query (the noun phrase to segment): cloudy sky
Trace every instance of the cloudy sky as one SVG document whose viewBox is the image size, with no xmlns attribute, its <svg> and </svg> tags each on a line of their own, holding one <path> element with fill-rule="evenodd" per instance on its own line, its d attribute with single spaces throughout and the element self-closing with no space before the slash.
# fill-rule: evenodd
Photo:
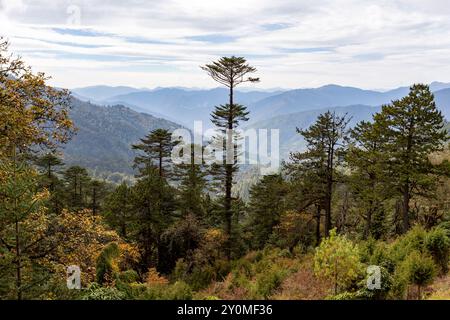
<svg viewBox="0 0 450 320">
<path fill-rule="evenodd" d="M 0 34 L 11 41 L 11 50 L 19 54 L 37 71 L 43 71 L 52 76 L 52 84 L 70 88 L 99 84 L 126 85 L 151 88 L 162 86 L 212 87 L 217 86 L 199 69 L 200 65 L 225 55 L 237 55 L 245 57 L 258 68 L 262 82 L 256 86 L 267 88 L 279 87 L 288 88 L 314 87 L 331 83 L 377 89 L 408 85 L 414 82 L 450 81 L 450 7 L 447 0 L 290 0 L 275 1 L 271 0 L 168 0 L 162 1 L 124 0 L 0 0 Z"/>
</svg>

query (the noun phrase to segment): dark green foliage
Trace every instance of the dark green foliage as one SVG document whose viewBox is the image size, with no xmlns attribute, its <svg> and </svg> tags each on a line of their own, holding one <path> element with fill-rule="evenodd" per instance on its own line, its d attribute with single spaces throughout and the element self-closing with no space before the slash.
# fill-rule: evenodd
<svg viewBox="0 0 450 320">
<path fill-rule="evenodd" d="M 196 159 L 196 154 L 202 154 L 202 147 L 193 144 L 189 146 L 191 151 L 190 156 L 190 161 L 187 163 L 178 164 L 175 169 L 177 178 L 179 180 L 178 193 L 178 205 L 181 215 L 184 216 L 191 214 L 203 219 L 207 213 L 208 201 L 206 198 L 207 185 L 208 187 L 207 174 L 208 174 L 204 165 L 202 159 Z"/>
<path fill-rule="evenodd" d="M 172 142 L 171 134 L 168 130 L 162 129 L 156 129 L 144 138 L 142 139 L 140 144 L 133 145 L 133 149 L 140 151 L 134 160 L 134 164 L 139 170 L 140 176 L 145 176 L 150 167 L 156 167 L 160 177 L 169 178 L 172 176 L 170 161 L 171 150 L 176 143 Z"/>
<path fill-rule="evenodd" d="M 314 191 L 308 191 L 314 194 L 313 199 L 306 199 L 304 208 L 314 204 L 325 211 L 325 235 L 328 236 L 329 232 L 332 228 L 332 197 L 337 175 L 336 169 L 343 160 L 344 143 L 347 134 L 346 127 L 349 121 L 346 115 L 342 117 L 328 111 L 320 115 L 315 123 L 308 130 L 297 129 L 297 132 L 303 136 L 307 145 L 307 151 L 300 153 L 293 153 L 290 158 L 291 162 L 287 164 L 288 174 L 293 174 L 294 176 L 307 177 L 308 181 L 307 186 L 314 185 Z"/>
<path fill-rule="evenodd" d="M 107 284 L 111 284 L 115 280 L 118 270 L 114 260 L 118 258 L 120 253 L 117 243 L 110 243 L 103 249 L 101 253 L 97 259 L 96 270 L 96 282 L 101 285 Z"/>
<path fill-rule="evenodd" d="M 361 122 L 351 132 L 351 140 L 352 142 L 346 155 L 346 160 L 348 165 L 352 171 L 348 179 L 349 184 L 353 195 L 356 199 L 356 205 L 364 222 L 363 233 L 363 238 L 374 237 L 376 240 L 382 238 L 386 233 L 386 213 L 384 201 L 392 194 L 389 191 L 389 173 L 387 169 L 388 154 L 385 149 L 386 145 L 388 139 L 379 124 L 375 123 Z"/>
<path fill-rule="evenodd" d="M 190 259 L 194 251 L 199 245 L 201 241 L 203 229 L 203 225 L 195 215 L 190 214 L 180 219 L 166 230 L 161 236 L 162 246 L 166 248 L 161 257 L 165 261 L 165 265 L 167 265 L 167 270 L 173 270 L 178 260 L 182 258 Z"/>
<path fill-rule="evenodd" d="M 280 174 L 276 175 L 272 175 L 264 176 L 261 181 L 256 184 L 250 191 L 249 212 L 249 216 L 248 227 L 251 231 L 252 235 L 250 242 L 251 249 L 262 249 L 269 239 L 276 225 L 280 222 L 280 218 L 286 208 L 285 199 L 288 189 L 286 183 Z"/>
<path fill-rule="evenodd" d="M 42 156 L 38 157 L 34 162 L 41 174 L 40 185 L 46 188 L 50 191 L 50 196 L 48 200 L 48 206 L 49 210 L 53 213 L 58 214 L 62 211 L 64 204 L 64 196 L 65 192 L 64 185 L 59 176 L 60 170 L 59 168 L 64 165 L 63 161 L 54 153 L 47 153 Z"/>
<path fill-rule="evenodd" d="M 69 209 L 75 211 L 83 209 L 87 207 L 87 199 L 89 191 L 89 185 L 91 179 L 86 169 L 78 166 L 70 167 L 63 172 L 63 180 L 65 184 L 66 196 L 66 202 Z"/>
<path fill-rule="evenodd" d="M 120 235 L 126 238 L 129 236 L 129 232 L 133 225 L 133 215 L 131 199 L 132 195 L 132 189 L 122 182 L 112 193 L 107 196 L 105 200 L 104 211 L 104 215 L 109 225 L 118 231 Z"/>
<path fill-rule="evenodd" d="M 429 231 L 425 240 L 425 246 L 428 251 L 432 256 L 436 264 L 439 268 L 441 274 L 445 274 L 448 272 L 448 268 L 450 249 L 450 240 L 445 230 L 439 227 Z"/>
<path fill-rule="evenodd" d="M 134 216 L 133 219 L 136 223 L 136 227 L 133 231 L 135 240 L 137 240 L 142 249 L 142 258 L 141 265 L 142 271 L 146 271 L 148 267 L 157 265 L 159 271 L 166 271 L 165 261 L 160 257 L 167 249 L 162 247 L 161 234 L 174 222 L 174 211 L 176 207 L 174 196 L 174 190 L 159 173 L 159 170 L 155 167 L 151 167 L 146 171 L 142 171 L 143 177 L 139 179 L 135 186 L 132 189 L 131 203 Z"/>
<path fill-rule="evenodd" d="M 239 85 L 246 82 L 258 82 L 259 78 L 248 77 L 248 75 L 256 72 L 257 70 L 246 62 L 245 58 L 232 56 L 233 57 L 224 57 L 215 62 L 206 65 L 202 67 L 211 77 L 215 81 L 224 85 L 229 89 L 229 102 L 223 105 L 217 106 L 211 116 L 211 121 L 220 131 L 222 136 L 215 138 L 224 140 L 225 149 L 223 163 L 215 167 L 215 178 L 221 181 L 225 194 L 223 207 L 225 227 L 225 231 L 228 238 L 225 247 L 228 259 L 231 259 L 232 249 L 232 220 L 233 216 L 232 207 L 232 193 L 233 179 L 238 169 L 237 162 L 238 150 L 235 142 L 238 138 L 237 134 L 235 130 L 241 121 L 248 121 L 248 113 L 243 105 L 234 103 L 234 89 Z"/>
<path fill-rule="evenodd" d="M 374 120 L 386 136 L 385 151 L 389 159 L 386 168 L 389 172 L 392 187 L 401 199 L 402 203 L 401 216 L 401 223 L 402 231 L 406 232 L 410 227 L 411 214 L 410 205 L 411 198 L 416 195 L 431 197 L 437 181 L 435 177 L 439 175 L 439 171 L 431 164 L 428 156 L 432 153 L 442 149 L 444 141 L 448 138 L 447 133 L 443 130 L 444 120 L 441 112 L 437 110 L 432 93 L 427 85 L 417 84 L 411 87 L 409 95 L 402 99 L 394 101 L 390 104 L 382 107 L 382 111 L 374 116 Z"/>
</svg>

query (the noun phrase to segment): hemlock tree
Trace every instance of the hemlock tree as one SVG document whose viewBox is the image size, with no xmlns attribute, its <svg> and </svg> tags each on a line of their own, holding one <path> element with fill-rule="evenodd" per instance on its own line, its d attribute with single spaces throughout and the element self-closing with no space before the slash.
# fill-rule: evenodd
<svg viewBox="0 0 450 320">
<path fill-rule="evenodd" d="M 54 153 L 47 153 L 42 156 L 38 157 L 34 162 L 38 168 L 39 172 L 41 173 L 40 186 L 47 188 L 50 192 L 50 196 L 48 202 L 48 207 L 50 212 L 57 214 L 61 213 L 63 204 L 64 192 L 64 187 L 63 183 L 60 179 L 57 174 L 58 172 L 57 168 L 64 165 L 63 161 Z"/>
<path fill-rule="evenodd" d="M 189 163 L 177 164 L 175 167 L 177 179 L 179 180 L 178 195 L 178 205 L 182 216 L 193 215 L 197 218 L 203 218 L 206 214 L 206 204 L 207 178 L 208 174 L 204 165 L 199 163 L 203 161 L 196 161 L 196 154 L 201 154 L 202 146 L 192 144 L 190 147 L 191 153 L 189 159 L 190 159 Z M 200 152 L 195 152 L 196 150 Z"/>
<path fill-rule="evenodd" d="M 139 169 L 141 175 L 144 175 L 149 167 L 156 166 L 160 177 L 168 179 L 171 177 L 170 164 L 171 151 L 175 143 L 171 139 L 171 133 L 165 129 L 156 129 L 142 139 L 140 144 L 133 145 L 132 148 L 141 152 L 135 157 L 134 162 L 135 166 Z"/>
<path fill-rule="evenodd" d="M 131 195 L 131 189 L 124 182 L 106 197 L 104 207 L 104 215 L 106 220 L 110 226 L 117 230 L 120 235 L 126 239 L 129 235 L 130 227 L 132 223 L 132 219 L 133 217 L 132 212 Z"/>
<path fill-rule="evenodd" d="M 385 233 L 385 225 L 386 215 L 384 207 L 384 201 L 390 197 L 389 184 L 390 175 L 388 169 L 388 159 L 386 149 L 387 138 L 384 134 L 384 132 L 377 123 L 373 124 L 368 122 L 362 121 L 355 128 L 351 130 L 351 143 L 346 154 L 346 160 L 351 172 L 348 178 L 348 182 L 352 190 L 352 194 L 358 203 L 357 207 L 361 210 L 361 214 L 364 220 L 363 237 L 366 239 L 371 236 L 379 240 Z"/>
<path fill-rule="evenodd" d="M 63 172 L 64 182 L 66 184 L 66 188 L 68 197 L 67 201 L 67 205 L 70 209 L 75 211 L 80 210 L 86 208 L 86 196 L 88 191 L 89 184 L 91 179 L 86 169 L 79 166 L 72 166 Z"/>
<path fill-rule="evenodd" d="M 306 141 L 307 147 L 307 151 L 300 153 L 294 153 L 291 157 L 298 166 L 307 170 L 312 167 L 316 170 L 317 178 L 316 184 L 323 192 L 323 204 L 325 212 L 325 235 L 328 236 L 329 232 L 332 228 L 332 219 L 331 208 L 333 191 L 335 182 L 336 168 L 342 161 L 342 155 L 344 151 L 344 142 L 347 133 L 346 128 L 348 121 L 346 114 L 341 117 L 327 110 L 326 114 L 320 114 L 317 120 L 309 129 L 305 130 L 297 129 L 298 133 L 302 135 Z"/>
<path fill-rule="evenodd" d="M 247 75 L 257 72 L 257 69 L 248 64 L 245 58 L 232 56 L 233 57 L 224 57 L 215 62 L 200 67 L 208 73 L 213 80 L 225 86 L 229 89 L 229 99 L 228 104 L 217 106 L 211 116 L 213 124 L 220 129 L 225 139 L 225 163 L 223 167 L 224 170 L 219 173 L 221 179 L 224 183 L 225 194 L 224 201 L 225 231 L 228 238 L 226 245 L 226 253 L 229 260 L 231 257 L 231 251 L 232 219 L 233 214 L 232 209 L 232 193 L 233 177 L 238 170 L 237 161 L 236 146 L 234 142 L 237 138 L 234 131 L 238 126 L 241 121 L 248 121 L 247 115 L 249 114 L 244 106 L 234 102 L 234 90 L 238 85 L 248 82 L 254 83 L 259 82 L 259 78 L 252 78 Z"/>
<path fill-rule="evenodd" d="M 107 193 L 107 185 L 104 181 L 94 180 L 89 184 L 91 202 L 89 206 L 88 207 L 92 210 L 93 214 L 94 215 L 98 214 L 99 210 L 101 210 L 104 199 Z"/>
<path fill-rule="evenodd" d="M 132 197 L 131 202 L 134 216 L 133 219 L 136 223 L 136 228 L 133 232 L 142 247 L 142 254 L 141 267 L 143 272 L 150 266 L 158 266 L 158 271 L 166 271 L 163 259 L 161 258 L 166 249 L 162 245 L 161 238 L 162 233 L 168 228 L 173 221 L 173 213 L 176 207 L 174 196 L 175 190 L 169 185 L 165 179 L 161 179 L 158 168 L 154 167 L 150 167 L 132 188 Z"/>
<path fill-rule="evenodd" d="M 432 93 L 427 85 L 415 84 L 410 89 L 409 95 L 382 107 L 382 111 L 374 116 L 374 120 L 388 135 L 387 152 L 390 160 L 388 164 L 393 188 L 402 196 L 402 231 L 406 232 L 410 226 L 410 201 L 413 196 L 418 195 L 430 197 L 435 187 L 436 179 L 440 174 L 438 167 L 431 164 L 429 157 L 431 153 L 442 150 L 443 144 L 447 139 L 447 133 L 443 130 L 444 120 L 441 112 L 437 110 Z"/>
<path fill-rule="evenodd" d="M 252 187 L 250 191 L 249 212 L 249 227 L 252 231 L 252 247 L 256 249 L 262 249 L 269 239 L 275 227 L 280 221 L 281 216 L 285 209 L 285 197 L 288 190 L 285 182 L 280 174 L 275 175 L 268 175 L 263 177 L 262 180 Z"/>
</svg>

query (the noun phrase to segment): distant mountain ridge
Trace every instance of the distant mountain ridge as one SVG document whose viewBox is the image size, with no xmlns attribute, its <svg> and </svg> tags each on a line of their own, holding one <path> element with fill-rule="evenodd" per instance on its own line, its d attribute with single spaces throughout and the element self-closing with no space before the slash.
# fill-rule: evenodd
<svg viewBox="0 0 450 320">
<path fill-rule="evenodd" d="M 408 94 L 410 88 L 402 87 L 387 91 L 366 90 L 353 87 L 348 87 L 336 85 L 328 85 L 317 88 L 288 90 L 284 91 L 249 91 L 247 87 L 242 91 L 237 90 L 235 96 L 236 102 L 247 106 L 250 113 L 250 122 L 255 123 L 275 116 L 306 111 L 343 106 L 361 105 L 374 106 L 379 106 L 400 98 Z M 227 103 L 228 93 L 226 88 L 206 89 L 166 88 L 159 88 L 152 90 L 142 90 L 125 87 L 121 87 L 106 89 L 101 86 L 101 93 L 89 95 L 91 91 L 95 91 L 95 87 L 73 90 L 75 94 L 86 97 L 90 99 L 102 97 L 102 101 L 93 101 L 106 105 L 123 104 L 137 111 L 147 113 L 183 124 L 188 127 L 192 127 L 194 120 L 201 120 L 207 126 L 210 122 L 210 114 L 216 105 Z M 450 88 L 450 83 L 433 82 L 429 87 L 436 93 L 438 105 L 443 111 L 447 118 L 450 119 L 450 105 L 447 100 L 447 95 L 439 92 Z M 106 98 L 106 93 L 112 95 Z"/>
</svg>

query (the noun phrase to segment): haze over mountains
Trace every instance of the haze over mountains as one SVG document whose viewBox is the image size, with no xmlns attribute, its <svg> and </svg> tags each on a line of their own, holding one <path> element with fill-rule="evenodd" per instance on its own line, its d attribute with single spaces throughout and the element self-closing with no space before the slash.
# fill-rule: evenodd
<svg viewBox="0 0 450 320">
<path fill-rule="evenodd" d="M 125 105 L 139 112 L 144 112 L 171 120 L 192 128 L 194 120 L 202 120 L 209 124 L 209 116 L 214 106 L 226 103 L 229 94 L 225 88 L 208 89 L 164 88 L 158 88 L 153 90 L 145 89 L 137 89 L 129 87 L 116 87 L 99 86 L 75 89 L 71 91 L 82 100 L 88 100 L 103 105 L 113 105 L 120 104 Z M 235 97 L 236 102 L 245 105 L 251 113 L 250 123 L 268 119 L 274 116 L 320 109 L 357 105 L 378 106 L 407 95 L 410 88 L 403 87 L 383 92 L 335 85 L 328 85 L 318 88 L 281 91 L 241 91 L 237 90 Z M 446 117 L 450 119 L 450 107 L 447 103 L 448 92 L 445 90 L 450 88 L 450 83 L 433 82 L 430 88 L 436 93 L 436 101 Z"/>
<path fill-rule="evenodd" d="M 73 98 L 72 118 L 79 129 L 77 136 L 68 144 L 65 151 L 68 164 L 79 164 L 105 175 L 118 173 L 130 176 L 133 172 L 131 166 L 134 154 L 130 146 L 150 131 L 159 127 L 171 130 L 183 126 L 191 129 L 195 120 L 202 120 L 205 128 L 211 126 L 210 115 L 215 106 L 226 103 L 228 99 L 228 92 L 225 88 L 206 89 L 172 88 L 141 89 L 126 87 L 95 86 L 72 90 Z M 250 113 L 250 121 L 245 124 L 245 128 L 280 129 L 280 156 L 287 159 L 290 151 L 299 150 L 304 147 L 304 142 L 296 132 L 297 127 L 306 129 L 314 122 L 319 114 L 331 109 L 341 115 L 346 114 L 352 118 L 349 125 L 353 126 L 359 121 L 370 120 L 373 114 L 379 111 L 381 105 L 409 94 L 409 87 L 403 87 L 383 92 L 335 85 L 329 85 L 314 89 L 280 90 L 271 91 L 245 90 L 236 92 L 236 102 L 247 106 Z M 430 87 L 434 91 L 436 103 L 446 119 L 450 119 L 450 83 L 433 82 Z M 117 176 L 109 180 L 121 180 Z"/>
</svg>

